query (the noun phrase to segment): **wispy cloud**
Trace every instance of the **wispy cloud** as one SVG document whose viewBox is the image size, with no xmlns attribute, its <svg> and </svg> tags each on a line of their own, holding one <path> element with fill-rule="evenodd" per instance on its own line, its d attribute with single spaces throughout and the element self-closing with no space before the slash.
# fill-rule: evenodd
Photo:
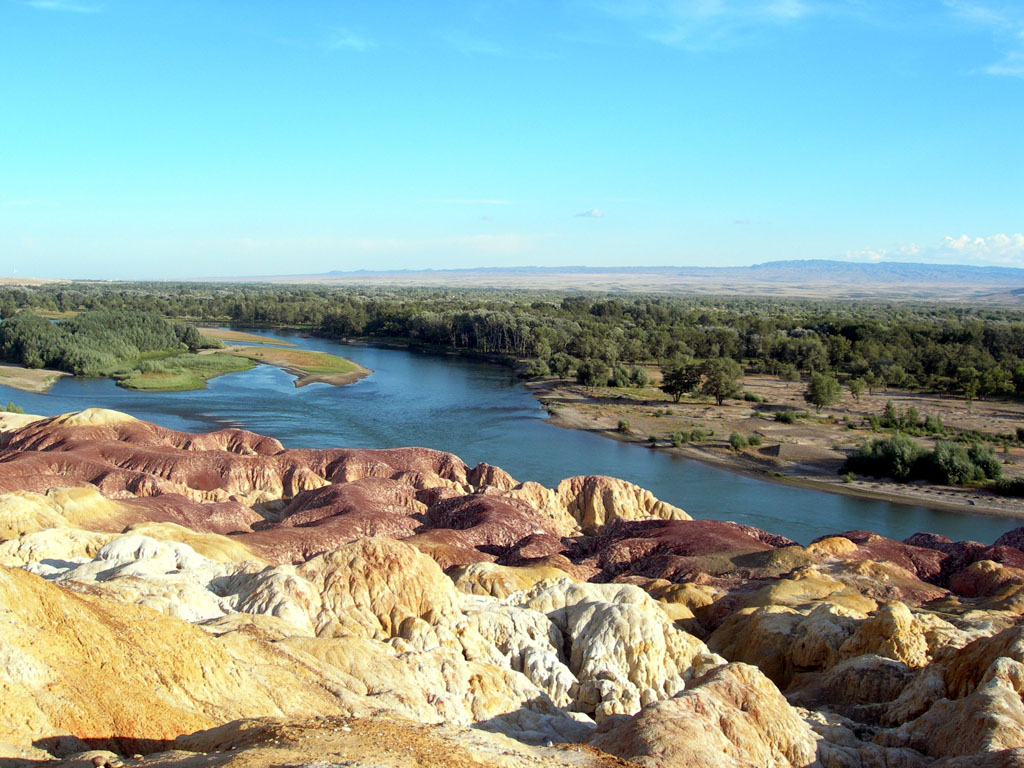
<svg viewBox="0 0 1024 768">
<path fill-rule="evenodd" d="M 904 244 L 889 248 L 871 248 L 847 252 L 844 257 L 856 261 L 916 261 L 932 263 L 990 265 L 1024 267 L 1024 233 L 1008 234 L 1000 233 L 988 236 L 945 236 L 942 241 L 928 246 L 922 246 L 915 243 Z"/>
<path fill-rule="evenodd" d="M 731 47 L 754 34 L 759 29 L 794 23 L 820 10 L 826 4 L 818 0 L 813 4 L 808 0 L 648 0 L 642 3 L 631 0 L 606 0 L 600 7 L 606 13 L 630 22 L 645 36 L 660 43 L 695 50 Z"/>
<path fill-rule="evenodd" d="M 345 50 L 361 52 L 376 47 L 374 42 L 358 35 L 347 29 L 334 29 L 330 34 L 325 45 L 327 49 L 332 51 Z"/>
<path fill-rule="evenodd" d="M 944 5 L 956 19 L 989 30 L 993 37 L 993 42 L 998 52 L 998 59 L 980 68 L 981 72 L 991 75 L 1024 78 L 1024 5 L 1015 0 L 983 2 L 970 2 L 966 0 L 944 0 Z"/>
<path fill-rule="evenodd" d="M 585 211 L 575 214 L 576 217 L 589 218 L 603 218 L 604 214 L 599 208 L 594 208 L 587 211 Z"/>
<path fill-rule="evenodd" d="M 30 7 L 41 10 L 67 12 L 86 14 L 96 13 L 104 9 L 102 5 L 80 3 L 67 0 L 26 0 L 25 4 Z"/>
</svg>

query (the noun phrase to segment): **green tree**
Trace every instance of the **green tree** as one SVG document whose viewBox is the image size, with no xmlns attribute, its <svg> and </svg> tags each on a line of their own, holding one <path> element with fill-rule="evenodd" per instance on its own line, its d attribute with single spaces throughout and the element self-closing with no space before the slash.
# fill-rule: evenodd
<svg viewBox="0 0 1024 768">
<path fill-rule="evenodd" d="M 811 374 L 807 389 L 804 395 L 804 399 L 815 406 L 818 413 L 823 407 L 832 405 L 839 401 L 841 390 L 839 382 L 832 376 L 815 372 Z"/>
<path fill-rule="evenodd" d="M 634 365 L 630 370 L 630 382 L 637 388 L 641 388 L 646 387 L 649 381 L 649 377 L 644 369 Z"/>
<path fill-rule="evenodd" d="M 720 407 L 726 398 L 735 396 L 739 393 L 743 372 L 742 368 L 734 359 L 723 357 L 708 359 L 702 367 L 704 382 L 701 388 L 703 393 L 714 397 Z"/>
<path fill-rule="evenodd" d="M 862 378 L 858 377 L 848 381 L 847 386 L 854 400 L 858 402 L 866 387 L 866 381 Z"/>
<path fill-rule="evenodd" d="M 587 387 L 605 386 L 608 382 L 609 374 L 609 366 L 603 361 L 596 358 L 587 358 L 580 362 L 577 367 L 576 377 L 578 382 Z"/>
<path fill-rule="evenodd" d="M 701 378 L 701 368 L 690 358 L 677 358 L 661 367 L 662 377 L 661 390 L 672 396 L 674 402 L 678 402 L 683 395 L 691 392 L 699 386 Z"/>
</svg>

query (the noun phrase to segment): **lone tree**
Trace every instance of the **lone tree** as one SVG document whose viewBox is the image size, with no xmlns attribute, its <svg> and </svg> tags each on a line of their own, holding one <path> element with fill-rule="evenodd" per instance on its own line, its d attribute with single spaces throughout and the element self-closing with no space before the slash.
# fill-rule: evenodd
<svg viewBox="0 0 1024 768">
<path fill-rule="evenodd" d="M 847 386 L 854 400 L 858 402 L 866 387 L 866 381 L 862 378 L 854 378 L 848 381 Z"/>
<path fill-rule="evenodd" d="M 677 358 L 672 361 L 661 366 L 662 377 L 661 390 L 672 396 L 674 402 L 679 402 L 682 395 L 693 391 L 700 384 L 701 376 L 700 367 L 690 358 Z"/>
<path fill-rule="evenodd" d="M 604 386 L 608 384 L 609 374 L 609 367 L 601 360 L 594 358 L 587 358 L 579 363 L 577 367 L 577 381 L 584 386 L 589 387 Z"/>
<path fill-rule="evenodd" d="M 743 368 L 734 360 L 727 357 L 720 357 L 707 360 L 702 367 L 704 382 L 701 388 L 702 393 L 715 397 L 717 403 L 720 407 L 726 398 L 738 395 L 739 391 L 739 385 L 743 375 Z"/>
<path fill-rule="evenodd" d="M 804 399 L 815 406 L 818 412 L 825 406 L 829 406 L 838 402 L 841 392 L 841 387 L 838 381 L 832 376 L 815 372 L 811 375 L 807 390 L 804 395 Z"/>
</svg>

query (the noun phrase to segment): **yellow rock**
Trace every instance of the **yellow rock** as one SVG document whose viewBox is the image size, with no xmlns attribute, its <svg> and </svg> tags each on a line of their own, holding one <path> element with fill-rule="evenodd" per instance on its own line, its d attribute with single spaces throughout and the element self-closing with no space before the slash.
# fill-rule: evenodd
<svg viewBox="0 0 1024 768">
<path fill-rule="evenodd" d="M 451 575 L 457 590 L 470 594 L 487 595 L 502 598 L 514 592 L 527 589 L 546 579 L 572 578 L 571 575 L 560 569 L 552 567 L 510 567 L 487 562 L 478 562 L 455 570 Z"/>
<path fill-rule="evenodd" d="M 171 522 L 153 523 L 139 523 L 128 527 L 125 532 L 138 534 L 162 541 L 174 541 L 186 544 L 202 556 L 220 562 L 242 562 L 249 561 L 264 562 L 236 539 L 221 534 L 197 532 Z"/>
</svg>

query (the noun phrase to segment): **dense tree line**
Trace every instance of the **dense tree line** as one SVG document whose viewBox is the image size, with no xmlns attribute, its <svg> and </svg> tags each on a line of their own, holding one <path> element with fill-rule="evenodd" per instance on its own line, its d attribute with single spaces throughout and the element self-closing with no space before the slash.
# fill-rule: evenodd
<svg viewBox="0 0 1024 768">
<path fill-rule="evenodd" d="M 4 319 L 0 326 L 0 359 L 31 368 L 49 368 L 87 376 L 107 375 L 136 365 L 146 353 L 194 351 L 211 343 L 199 334 L 194 326 L 171 322 L 154 313 L 134 311 L 86 311 L 59 321 L 50 321 L 29 311 L 21 311 Z"/>
<path fill-rule="evenodd" d="M 57 313 L 89 310 L 146 312 L 183 320 L 233 323 L 245 326 L 296 326 L 330 338 L 400 339 L 414 343 L 533 361 L 532 374 L 573 375 L 585 361 L 585 371 L 606 370 L 609 377 L 640 363 L 729 358 L 752 370 L 793 378 L 816 373 L 859 382 L 856 386 L 916 388 L 980 397 L 1009 394 L 1024 396 L 1024 314 L 1020 310 L 919 304 L 631 295 L 565 294 L 550 292 L 247 285 L 72 283 L 0 289 L 0 317 L 8 318 L 23 309 Z"/>
</svg>

